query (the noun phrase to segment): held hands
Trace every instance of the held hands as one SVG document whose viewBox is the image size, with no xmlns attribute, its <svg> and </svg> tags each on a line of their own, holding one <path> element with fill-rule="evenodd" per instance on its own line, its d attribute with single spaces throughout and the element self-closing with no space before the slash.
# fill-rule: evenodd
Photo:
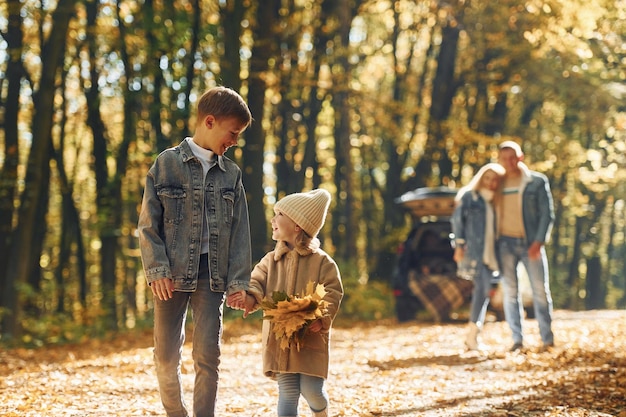
<svg viewBox="0 0 626 417">
<path fill-rule="evenodd" d="M 244 309 L 245 305 L 244 305 L 246 294 L 247 293 L 243 290 L 239 291 L 231 294 L 227 296 L 226 305 L 231 308 L 233 309 L 240 310 Z"/>
<path fill-rule="evenodd" d="M 227 306 L 234 309 L 240 310 L 244 310 L 243 316 L 245 319 L 252 310 L 253 310 L 256 303 L 256 299 L 252 296 L 248 294 L 243 290 L 232 294 L 227 297 Z"/>
</svg>

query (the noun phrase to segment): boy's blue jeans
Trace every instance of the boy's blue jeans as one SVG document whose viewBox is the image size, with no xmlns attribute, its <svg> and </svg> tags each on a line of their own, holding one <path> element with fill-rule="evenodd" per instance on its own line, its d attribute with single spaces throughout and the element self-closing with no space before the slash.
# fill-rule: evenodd
<svg viewBox="0 0 626 417">
<path fill-rule="evenodd" d="M 522 262 L 527 271 L 532 292 L 534 310 L 543 344 L 552 344 L 554 340 L 551 324 L 553 305 L 549 285 L 548 263 L 545 248 L 541 247 L 541 258 L 533 260 L 528 258 L 528 246 L 524 239 L 503 236 L 499 238 L 497 244 L 500 259 L 504 301 L 503 299 L 505 318 L 512 332 L 513 343 L 523 343 L 522 321 L 521 321 L 523 308 L 517 274 L 517 264 Z"/>
<path fill-rule="evenodd" d="M 173 298 L 164 301 L 154 298 L 154 356 L 161 399 L 168 417 L 187 417 L 189 413 L 185 405 L 181 380 L 181 358 L 183 345 L 185 338 L 185 325 L 187 310 L 190 304 L 194 323 L 192 356 L 194 361 L 195 377 L 193 400 L 193 415 L 197 417 L 214 417 L 218 380 L 218 368 L 220 361 L 220 342 L 222 330 L 222 321 L 224 293 L 211 291 L 209 279 L 207 257 L 202 255 L 196 292 L 174 292 Z"/>
<path fill-rule="evenodd" d="M 300 394 L 305 398 L 312 411 L 317 412 L 323 411 L 328 406 L 328 397 L 324 387 L 324 379 L 319 377 L 312 376 L 296 373 L 282 373 L 277 375 L 277 379 L 279 390 L 279 397 L 277 411 L 278 417 L 289 416 L 298 416 L 298 405 Z"/>
</svg>

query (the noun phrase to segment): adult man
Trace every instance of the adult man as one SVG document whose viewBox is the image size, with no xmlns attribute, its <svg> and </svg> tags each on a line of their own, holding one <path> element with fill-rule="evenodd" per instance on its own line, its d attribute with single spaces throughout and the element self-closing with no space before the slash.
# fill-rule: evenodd
<svg viewBox="0 0 626 417">
<path fill-rule="evenodd" d="M 554 346 L 554 336 L 551 328 L 552 314 L 552 302 L 549 284 L 548 262 L 544 246 L 548 240 L 554 220 L 553 201 L 548 180 L 544 175 L 531 170 L 522 162 L 524 155 L 520 146 L 512 141 L 504 141 L 499 148 L 499 162 L 506 170 L 501 201 L 497 208 L 498 232 L 497 250 L 499 255 L 504 297 L 504 311 L 506 320 L 512 332 L 513 344 L 511 351 L 523 349 L 522 310 L 517 273 L 518 262 L 522 262 L 528 274 L 533 298 L 534 310 L 543 344 L 542 351 Z"/>
</svg>

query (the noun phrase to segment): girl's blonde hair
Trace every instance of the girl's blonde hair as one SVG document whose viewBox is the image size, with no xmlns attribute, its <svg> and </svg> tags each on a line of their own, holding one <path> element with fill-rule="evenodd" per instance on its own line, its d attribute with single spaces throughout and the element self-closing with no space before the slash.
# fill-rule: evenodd
<svg viewBox="0 0 626 417">
<path fill-rule="evenodd" d="M 498 163 L 488 163 L 481 167 L 466 186 L 462 187 L 456 195 L 455 197 L 455 201 L 459 201 L 466 192 L 479 190 L 482 178 L 487 171 L 492 171 L 500 177 L 504 177 L 506 171 L 504 167 Z"/>
<path fill-rule="evenodd" d="M 305 229 L 300 228 L 300 232 L 296 235 L 295 240 L 295 247 L 302 250 L 313 249 L 320 247 L 320 242 L 318 238 L 309 236 L 304 230 Z"/>
</svg>

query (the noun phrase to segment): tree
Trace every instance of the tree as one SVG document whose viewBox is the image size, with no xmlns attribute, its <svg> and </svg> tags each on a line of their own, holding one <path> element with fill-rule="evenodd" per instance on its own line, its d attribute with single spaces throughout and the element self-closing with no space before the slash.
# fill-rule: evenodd
<svg viewBox="0 0 626 417">
<path fill-rule="evenodd" d="M 22 18 L 20 12 L 21 8 L 19 0 L 9 0 L 7 4 L 8 12 L 8 24 L 7 31 L 1 34 L 7 43 L 7 54 L 9 58 L 6 70 L 6 77 L 2 83 L 6 85 L 6 95 L 2 103 L 4 114 L 4 163 L 0 171 L 0 253 L 9 253 L 12 241 L 14 203 L 17 191 L 18 168 L 20 157 L 19 146 L 18 119 L 20 96 L 20 88 L 23 78 L 27 75 L 22 62 L 23 46 Z M 2 256 L 0 260 L 0 293 L 10 292 L 15 295 L 14 289 L 9 288 L 14 285 L 13 277 L 10 281 L 6 273 L 10 258 Z M 4 306 L 5 300 L 0 298 L 0 307 Z"/>
<path fill-rule="evenodd" d="M 62 65 L 63 52 L 69 23 L 74 13 L 75 0 L 59 0 L 57 7 L 52 14 L 52 23 L 48 36 L 42 44 L 41 71 L 37 90 L 33 97 L 34 108 L 32 130 L 32 143 L 28 161 L 24 189 L 18 210 L 17 225 L 12 238 L 6 275 L 2 296 L 2 305 L 9 311 L 2 321 L 3 332 L 18 337 L 20 332 L 20 308 L 18 286 L 30 275 L 33 264 L 38 258 L 38 253 L 32 253 L 31 248 L 37 244 L 34 240 L 39 204 L 42 194 L 47 191 L 47 178 L 44 174 L 48 172 L 51 153 L 51 133 L 53 121 L 54 100 L 57 84 L 57 76 Z"/>
<path fill-rule="evenodd" d="M 251 222 L 252 255 L 253 261 L 261 258 L 266 251 L 267 231 L 267 223 L 265 217 L 263 174 L 263 168 L 266 133 L 263 128 L 263 122 L 266 109 L 265 100 L 270 59 L 274 57 L 273 40 L 275 34 L 274 30 L 279 10 L 279 1 L 272 0 L 256 7 L 256 18 L 253 28 L 253 36 L 254 42 L 249 67 L 250 67 L 248 83 L 248 103 L 252 114 L 255 120 L 246 133 L 245 151 L 242 158 L 243 170 L 243 181 L 247 191 Z"/>
</svg>

